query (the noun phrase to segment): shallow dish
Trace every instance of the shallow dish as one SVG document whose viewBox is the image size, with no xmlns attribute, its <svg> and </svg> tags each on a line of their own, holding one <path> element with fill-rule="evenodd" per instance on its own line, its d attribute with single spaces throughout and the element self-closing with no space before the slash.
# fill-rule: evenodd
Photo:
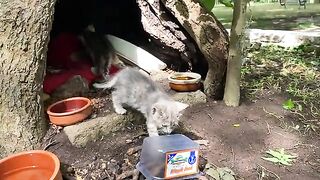
<svg viewBox="0 0 320 180">
<path fill-rule="evenodd" d="M 201 88 L 201 75 L 196 73 L 190 72 L 178 72 L 168 77 L 169 83 L 170 88 L 177 91 L 184 92 L 191 91 L 195 91 Z"/>
<path fill-rule="evenodd" d="M 74 98 L 70 98 L 59 101 L 49 106 L 47 110 L 47 114 L 49 115 L 49 118 L 52 123 L 61 126 L 65 126 L 74 124 L 83 120 L 87 118 L 92 112 L 92 104 L 90 100 L 90 99 L 83 97 L 72 97 Z"/>
<path fill-rule="evenodd" d="M 44 180 L 42 179 L 51 180 L 62 180 L 62 176 L 60 170 L 60 162 L 56 155 L 50 152 L 41 150 L 30 150 L 32 151 L 27 151 L 11 155 L 1 160 L 0 161 L 0 179 L 3 180 Z"/>
</svg>

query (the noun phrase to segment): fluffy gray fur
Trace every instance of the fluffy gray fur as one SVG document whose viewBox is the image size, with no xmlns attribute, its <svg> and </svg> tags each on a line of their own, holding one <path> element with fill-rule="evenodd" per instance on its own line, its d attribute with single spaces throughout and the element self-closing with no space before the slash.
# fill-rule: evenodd
<svg viewBox="0 0 320 180">
<path fill-rule="evenodd" d="M 102 84 L 94 84 L 94 88 L 102 88 L 113 89 L 112 93 L 112 97 L 113 105 L 115 112 L 119 114 L 125 114 L 127 110 L 123 107 L 129 106 L 141 112 L 145 117 L 149 136 L 158 136 L 159 132 L 163 134 L 168 134 L 172 132 L 172 131 L 178 123 L 181 111 L 189 106 L 186 104 L 175 101 L 171 98 L 165 93 L 155 84 L 153 80 L 139 72 L 137 69 L 128 67 L 122 70 L 115 75 L 109 82 Z"/>
</svg>

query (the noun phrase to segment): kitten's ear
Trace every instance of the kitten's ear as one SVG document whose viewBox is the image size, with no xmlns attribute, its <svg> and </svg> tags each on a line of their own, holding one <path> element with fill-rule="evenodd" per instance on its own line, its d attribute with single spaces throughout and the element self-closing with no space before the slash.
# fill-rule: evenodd
<svg viewBox="0 0 320 180">
<path fill-rule="evenodd" d="M 157 104 L 152 105 L 152 110 L 151 108 L 152 115 L 156 115 L 154 114 L 161 112 L 161 105 L 156 103 Z"/>
<path fill-rule="evenodd" d="M 157 114 L 155 113 L 162 114 L 163 110 L 163 106 L 161 104 L 157 103 L 153 105 L 152 108 L 152 115 Z"/>
<path fill-rule="evenodd" d="M 187 108 L 188 107 L 190 106 L 187 104 L 176 101 L 175 100 L 176 107 L 177 105 L 178 112 L 179 112 Z"/>
</svg>

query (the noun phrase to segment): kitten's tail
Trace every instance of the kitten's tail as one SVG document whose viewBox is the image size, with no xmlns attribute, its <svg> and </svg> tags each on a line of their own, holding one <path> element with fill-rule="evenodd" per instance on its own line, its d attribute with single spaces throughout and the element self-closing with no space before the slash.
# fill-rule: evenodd
<svg viewBox="0 0 320 180">
<path fill-rule="evenodd" d="M 92 86 L 97 89 L 110 89 L 115 85 L 117 80 L 117 76 L 114 76 L 114 77 L 110 79 L 111 80 L 106 82 L 100 83 L 94 83 Z"/>
</svg>

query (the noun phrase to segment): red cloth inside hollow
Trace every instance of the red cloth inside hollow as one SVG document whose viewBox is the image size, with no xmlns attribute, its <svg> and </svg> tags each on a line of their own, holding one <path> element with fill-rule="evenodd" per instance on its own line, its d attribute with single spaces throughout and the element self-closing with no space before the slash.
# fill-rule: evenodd
<svg viewBox="0 0 320 180">
<path fill-rule="evenodd" d="M 48 48 L 47 65 L 57 68 L 62 69 L 62 71 L 58 73 L 47 73 L 44 79 L 43 85 L 43 89 L 45 93 L 50 94 L 60 86 L 62 85 L 71 78 L 76 75 L 79 75 L 86 79 L 90 86 L 96 79 L 101 78 L 94 74 L 91 70 L 92 64 L 89 59 L 82 59 L 75 61 L 70 58 L 72 54 L 83 50 L 83 46 L 81 42 L 75 34 L 69 33 L 61 33 L 60 35 L 50 41 Z M 118 72 L 119 68 L 115 66 L 111 65 L 109 69 L 109 75 L 111 76 Z"/>
</svg>

